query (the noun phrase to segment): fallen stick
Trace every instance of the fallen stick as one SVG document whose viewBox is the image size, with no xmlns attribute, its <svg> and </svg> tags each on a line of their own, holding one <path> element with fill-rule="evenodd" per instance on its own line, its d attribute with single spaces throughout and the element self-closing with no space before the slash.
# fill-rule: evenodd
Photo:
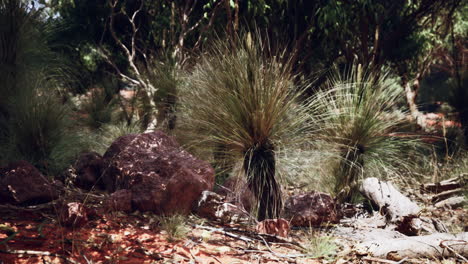
<svg viewBox="0 0 468 264">
<path fill-rule="evenodd" d="M 468 246 L 465 245 L 468 240 L 468 232 L 464 232 L 456 235 L 445 233 L 440 233 L 424 236 L 410 237 L 406 237 L 394 239 L 387 239 L 366 241 L 356 246 L 354 250 L 358 255 L 369 255 L 380 258 L 387 258 L 388 254 L 401 259 L 405 257 L 411 258 L 434 257 L 454 257 L 459 255 L 464 256 L 468 256 Z M 450 245 L 451 250 L 442 247 L 440 243 L 445 241 L 460 241 L 465 242 L 456 244 Z M 455 255 L 453 251 L 458 252 Z"/>
<path fill-rule="evenodd" d="M 456 245 L 468 245 L 468 242 L 466 241 L 442 241 L 440 244 L 440 245 L 442 248 L 446 248 L 453 253 L 458 257 L 467 263 L 468 263 L 468 259 L 464 257 L 454 250 L 451 246 Z M 450 245 L 443 244 L 447 242 L 458 242 L 449 246 Z"/>
<path fill-rule="evenodd" d="M 463 173 L 458 177 L 442 181 L 437 183 L 433 183 L 425 184 L 421 185 L 420 192 L 423 193 L 438 193 L 454 189 L 460 188 L 466 185 L 466 184 L 468 180 L 468 175 L 467 173 Z"/>
<path fill-rule="evenodd" d="M 227 236 L 241 240 L 247 243 L 251 243 L 255 241 L 254 240 L 244 236 L 239 235 L 229 232 L 226 231 L 221 228 L 216 228 L 205 226 L 199 225 L 195 225 L 195 228 L 199 228 L 215 232 L 221 233 Z"/>
<path fill-rule="evenodd" d="M 439 193 L 433 196 L 431 200 L 432 200 L 433 203 L 437 203 L 438 202 L 449 198 L 458 194 L 460 194 L 464 192 L 465 190 L 462 188 L 456 188 L 458 189 L 449 190 Z"/>
<path fill-rule="evenodd" d="M 466 202 L 466 200 L 464 196 L 458 196 L 456 197 L 451 197 L 445 200 L 439 202 L 434 205 L 437 208 L 442 208 L 446 207 L 453 208 L 462 207 Z"/>
</svg>

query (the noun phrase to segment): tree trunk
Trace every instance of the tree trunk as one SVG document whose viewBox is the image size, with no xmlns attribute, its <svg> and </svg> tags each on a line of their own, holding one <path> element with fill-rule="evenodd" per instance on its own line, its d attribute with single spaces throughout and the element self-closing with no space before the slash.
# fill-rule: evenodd
<svg viewBox="0 0 468 264">
<path fill-rule="evenodd" d="M 426 129 L 425 123 L 424 116 L 419 110 L 416 103 L 416 99 L 418 94 L 420 83 L 420 82 L 419 78 L 416 78 L 412 84 L 409 82 L 404 82 L 404 85 L 407 102 L 412 120 L 417 122 L 415 123 L 424 130 Z"/>
<path fill-rule="evenodd" d="M 274 151 L 274 147 L 269 143 L 265 143 L 254 147 L 246 152 L 243 167 L 248 179 L 248 185 L 257 200 L 258 208 L 258 220 L 261 221 L 265 219 L 271 219 L 279 217 L 282 206 L 281 187 L 276 178 L 276 164 Z"/>
</svg>

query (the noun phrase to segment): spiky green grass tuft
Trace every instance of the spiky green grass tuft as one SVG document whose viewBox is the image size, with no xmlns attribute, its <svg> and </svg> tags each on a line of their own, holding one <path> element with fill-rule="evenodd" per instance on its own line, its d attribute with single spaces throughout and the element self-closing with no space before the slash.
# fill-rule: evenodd
<svg viewBox="0 0 468 264">
<path fill-rule="evenodd" d="M 187 224 L 187 217 L 183 215 L 175 214 L 176 215 L 166 216 L 158 216 L 157 220 L 158 220 L 159 223 L 162 230 L 166 231 L 168 238 L 167 236 L 167 240 L 170 242 L 174 242 L 185 238 L 190 230 Z"/>
<path fill-rule="evenodd" d="M 331 76 L 326 88 L 318 91 L 313 100 L 313 112 L 320 117 L 317 121 L 321 126 L 320 140 L 333 144 L 337 158 L 332 172 L 333 176 L 332 180 L 335 194 L 341 201 L 350 201 L 355 194 L 358 181 L 364 177 L 379 177 L 384 178 L 390 175 L 398 175 L 400 170 L 410 168 L 418 153 L 416 149 L 423 145 L 413 134 L 400 130 L 407 121 L 405 115 L 398 114 L 396 107 L 402 93 L 398 86 L 393 82 L 385 72 L 381 73 L 363 71 L 359 66 L 355 66 L 343 72 L 338 72 Z"/>
<path fill-rule="evenodd" d="M 282 205 L 281 190 L 278 168 L 281 152 L 307 140 L 310 131 L 309 115 L 305 106 L 299 103 L 300 92 L 293 82 L 294 76 L 291 72 L 291 62 L 285 52 L 271 52 L 268 41 L 262 41 L 247 34 L 247 39 L 235 39 L 235 44 L 218 41 L 207 55 L 203 56 L 195 67 L 193 75 L 189 77 L 182 104 L 185 108 L 186 119 L 189 126 L 185 131 L 192 131 L 194 140 L 198 145 L 212 153 L 216 164 L 220 164 L 223 171 L 228 170 L 237 164 L 241 164 L 243 172 L 247 177 L 249 186 L 258 200 L 258 219 L 273 218 L 278 216 Z"/>
<path fill-rule="evenodd" d="M 304 246 L 305 248 L 305 253 L 309 255 L 314 258 L 323 258 L 327 259 L 332 257 L 336 255 L 338 247 L 332 236 L 315 231 L 310 230 L 306 233 Z"/>
</svg>

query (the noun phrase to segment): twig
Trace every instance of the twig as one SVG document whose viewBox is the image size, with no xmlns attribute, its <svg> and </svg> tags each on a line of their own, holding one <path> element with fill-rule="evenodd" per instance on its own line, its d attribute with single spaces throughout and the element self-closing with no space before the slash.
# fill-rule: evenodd
<svg viewBox="0 0 468 264">
<path fill-rule="evenodd" d="M 291 258 L 295 258 L 308 257 L 313 258 L 314 256 L 310 254 L 284 254 L 285 257 Z M 270 253 L 269 251 L 261 250 L 254 250 L 242 249 L 243 252 L 252 253 L 261 253 L 265 254 L 266 253 Z M 292 260 L 290 261 L 294 261 L 296 260 Z M 278 257 L 277 255 L 276 257 Z"/>
<path fill-rule="evenodd" d="M 263 234 L 245 230 L 240 229 L 236 228 L 227 228 L 224 230 L 230 231 L 234 231 L 243 233 L 248 234 L 254 237 L 256 236 L 260 236 L 267 239 L 271 242 L 273 242 L 272 239 L 275 242 L 279 241 L 278 242 L 292 245 L 296 246 L 301 249 L 305 250 L 306 248 L 299 243 L 294 241 L 291 241 L 282 237 L 276 235 L 268 234 Z"/>
<path fill-rule="evenodd" d="M 195 228 L 199 228 L 204 229 L 215 232 L 218 232 L 230 237 L 232 237 L 243 241 L 247 243 L 252 243 L 254 240 L 250 238 L 244 236 L 233 234 L 235 233 L 228 232 L 221 228 L 216 228 L 205 226 L 199 225 L 195 225 Z"/>
<path fill-rule="evenodd" d="M 267 247 L 271 254 L 272 254 L 277 257 L 282 258 L 286 258 L 290 260 L 293 260 L 293 258 L 286 254 L 282 254 L 274 252 L 271 248 L 268 243 L 263 237 L 259 235 L 258 237 L 263 241 L 266 247 Z"/>
<path fill-rule="evenodd" d="M 446 242 L 460 242 L 452 245 L 467 245 L 468 243 L 467 241 L 461 240 L 445 240 L 440 242 L 440 247 L 443 248 L 448 248 L 446 249 L 453 253 L 458 257 L 464 261 L 466 263 L 468 263 L 468 259 L 464 257 L 461 255 L 448 245 L 444 244 Z"/>
</svg>

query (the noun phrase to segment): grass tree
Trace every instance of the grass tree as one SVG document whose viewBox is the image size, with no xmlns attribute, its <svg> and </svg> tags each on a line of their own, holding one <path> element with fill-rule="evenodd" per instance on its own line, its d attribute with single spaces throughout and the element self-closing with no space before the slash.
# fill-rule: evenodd
<svg viewBox="0 0 468 264">
<path fill-rule="evenodd" d="M 282 206 L 282 200 L 278 159 L 282 151 L 298 143 L 307 141 L 309 127 L 307 107 L 297 102 L 301 94 L 293 83 L 294 76 L 291 72 L 291 64 L 285 52 L 272 52 L 269 48 L 268 42 L 256 40 L 248 34 L 246 40 L 237 40 L 233 43 L 218 41 L 208 53 L 200 59 L 188 81 L 188 87 L 182 102 L 196 140 L 209 149 L 217 161 L 231 166 L 239 165 L 247 179 L 248 185 L 257 199 L 257 216 L 259 220 L 278 217 Z"/>
<path fill-rule="evenodd" d="M 70 79 L 66 72 L 67 68 L 51 50 L 47 42 L 49 33 L 41 16 L 41 11 L 30 7 L 25 1 L 17 0 L 0 0 L 0 145 L 0 165 L 15 160 L 23 159 L 28 161 L 39 168 L 44 172 L 54 174 L 60 172 L 70 164 L 77 153 L 85 147 L 83 138 L 76 134 L 70 126 L 70 119 L 68 115 L 68 109 L 56 96 L 59 89 L 64 87 L 65 79 Z"/>
<path fill-rule="evenodd" d="M 415 159 L 408 159 L 408 152 L 421 144 L 415 136 L 402 130 L 408 118 L 404 113 L 396 111 L 403 91 L 386 73 L 379 73 L 362 70 L 361 66 L 355 66 L 341 72 L 337 71 L 331 75 L 325 88 L 318 91 L 315 95 L 313 101 L 315 115 L 321 116 L 322 120 L 317 120 L 321 125 L 320 138 L 334 145 L 338 158 L 333 170 L 333 181 L 335 194 L 340 201 L 350 201 L 356 193 L 357 184 L 362 177 L 384 177 L 390 175 L 398 175 L 401 169 L 408 168 Z"/>
</svg>

